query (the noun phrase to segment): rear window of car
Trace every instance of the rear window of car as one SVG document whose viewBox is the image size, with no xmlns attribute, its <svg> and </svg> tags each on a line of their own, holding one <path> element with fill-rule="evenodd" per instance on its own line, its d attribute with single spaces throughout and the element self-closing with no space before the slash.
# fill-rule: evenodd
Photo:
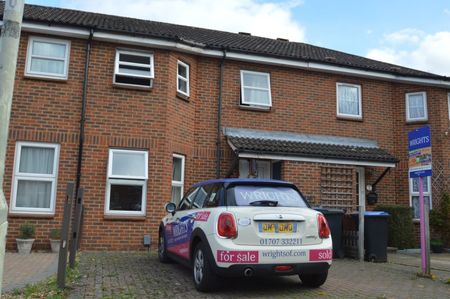
<svg viewBox="0 0 450 299">
<path fill-rule="evenodd" d="M 291 187 L 275 186 L 265 186 L 244 185 L 240 186 L 236 186 L 232 187 L 227 190 L 227 204 L 230 206 L 272 206 L 295 207 L 307 207 L 307 205 L 298 191 Z"/>
</svg>

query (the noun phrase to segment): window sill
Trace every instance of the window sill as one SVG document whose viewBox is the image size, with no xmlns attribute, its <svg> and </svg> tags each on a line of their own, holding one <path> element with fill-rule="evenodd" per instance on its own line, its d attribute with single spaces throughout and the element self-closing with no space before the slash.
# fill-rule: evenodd
<svg viewBox="0 0 450 299">
<path fill-rule="evenodd" d="M 190 102 L 190 97 L 186 95 L 179 92 L 176 92 L 176 97 L 181 99 L 187 102 Z"/>
<path fill-rule="evenodd" d="M 42 214 L 26 212 L 11 212 L 11 210 L 8 214 L 8 217 L 13 218 L 33 218 L 48 219 L 52 219 L 56 216 L 55 215 L 54 213 L 45 214 Z"/>
<path fill-rule="evenodd" d="M 408 125 L 425 124 L 429 123 L 428 122 L 428 119 L 424 120 L 407 120 L 406 123 Z"/>
<path fill-rule="evenodd" d="M 124 89 L 129 89 L 143 91 L 152 91 L 153 87 L 153 85 L 151 86 L 137 86 L 121 84 L 117 83 L 113 83 L 113 88 Z"/>
<path fill-rule="evenodd" d="M 45 81 L 56 82 L 67 83 L 68 79 L 67 77 L 54 77 L 42 75 L 29 74 L 25 74 L 24 77 L 24 79 L 37 80 Z"/>
<path fill-rule="evenodd" d="M 337 120 L 346 121 L 363 122 L 363 118 L 361 117 L 355 117 L 347 116 L 337 115 L 336 118 Z"/>
<path fill-rule="evenodd" d="M 144 221 L 146 220 L 146 216 L 138 215 L 140 216 L 126 215 L 109 215 L 105 214 L 104 216 L 104 220 L 113 220 L 132 221 Z"/>
<path fill-rule="evenodd" d="M 239 105 L 239 109 L 251 111 L 264 112 L 270 112 L 272 108 L 273 107 L 257 106 L 253 106 Z"/>
</svg>

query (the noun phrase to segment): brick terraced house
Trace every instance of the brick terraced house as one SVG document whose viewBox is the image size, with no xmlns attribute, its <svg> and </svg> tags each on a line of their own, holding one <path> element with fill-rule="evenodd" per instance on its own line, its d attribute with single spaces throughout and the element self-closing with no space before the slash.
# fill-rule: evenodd
<svg viewBox="0 0 450 299">
<path fill-rule="evenodd" d="M 432 128 L 434 169 L 442 181 L 450 176 L 449 98 L 450 78 L 302 43 L 177 25 L 66 9 L 26 5 L 24 15 L 11 117 L 4 187 L 9 206 L 9 228 L 6 248 L 14 250 L 20 224 L 29 221 L 37 225 L 36 248 L 48 248 L 48 231 L 61 225 L 66 184 L 71 180 L 84 189 L 84 218 L 80 248 L 88 250 L 141 250 L 143 235 L 149 234 L 155 240 L 160 219 L 165 214 L 164 204 L 171 200 L 177 202 L 193 182 L 218 177 L 235 176 L 283 179 L 296 183 L 313 205 L 342 208 L 353 212 L 366 197 L 366 185 L 372 185 L 387 171 L 376 187 L 380 203 L 412 205 L 417 216 L 418 184 L 408 179 L 407 150 L 407 132 L 427 123 Z M 432 207 L 436 205 L 443 187 L 428 180 L 425 185 L 426 197 Z"/>
</svg>

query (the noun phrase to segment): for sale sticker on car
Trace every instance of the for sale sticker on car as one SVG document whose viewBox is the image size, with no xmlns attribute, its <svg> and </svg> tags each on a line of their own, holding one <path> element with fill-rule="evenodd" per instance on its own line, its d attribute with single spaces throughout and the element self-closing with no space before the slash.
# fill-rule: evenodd
<svg viewBox="0 0 450 299">
<path fill-rule="evenodd" d="M 258 251 L 231 251 L 217 250 L 217 261 L 223 263 L 236 263 L 234 264 L 243 263 L 250 264 L 259 262 L 259 256 Z"/>
<path fill-rule="evenodd" d="M 319 249 L 317 250 L 310 250 L 309 255 L 309 260 L 312 261 L 325 261 L 332 260 L 332 250 L 330 249 Z"/>
</svg>

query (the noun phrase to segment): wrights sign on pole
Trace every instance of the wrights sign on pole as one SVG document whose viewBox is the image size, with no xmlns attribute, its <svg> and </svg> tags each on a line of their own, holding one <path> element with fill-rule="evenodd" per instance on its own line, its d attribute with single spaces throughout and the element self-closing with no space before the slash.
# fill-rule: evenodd
<svg viewBox="0 0 450 299">
<path fill-rule="evenodd" d="M 420 219 L 421 258 L 421 262 L 422 274 L 428 276 L 430 275 L 430 258 L 429 253 L 430 249 L 429 238 L 429 225 L 428 221 L 429 205 L 425 205 L 423 191 L 423 177 L 427 178 L 427 177 L 432 176 L 432 160 L 431 137 L 431 131 L 429 126 L 425 126 L 409 132 L 408 135 L 409 163 L 409 177 L 413 179 L 418 179 L 419 195 Z M 432 188 L 429 184 L 427 188 Z"/>
</svg>

